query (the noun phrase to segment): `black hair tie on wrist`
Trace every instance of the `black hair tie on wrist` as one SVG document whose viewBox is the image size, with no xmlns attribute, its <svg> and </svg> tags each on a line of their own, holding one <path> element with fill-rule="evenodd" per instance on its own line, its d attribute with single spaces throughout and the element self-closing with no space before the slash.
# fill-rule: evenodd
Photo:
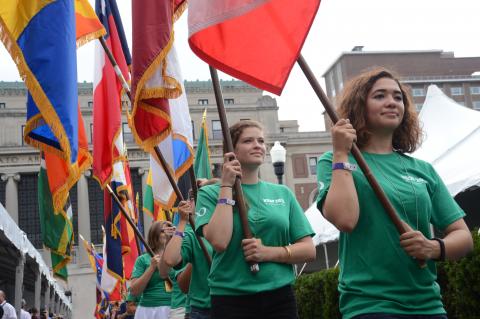
<svg viewBox="0 0 480 319">
<path fill-rule="evenodd" d="M 431 239 L 434 240 L 438 242 L 440 246 L 440 255 L 438 259 L 433 259 L 436 261 L 445 261 L 445 245 L 443 240 L 439 238 L 435 237 Z"/>
</svg>

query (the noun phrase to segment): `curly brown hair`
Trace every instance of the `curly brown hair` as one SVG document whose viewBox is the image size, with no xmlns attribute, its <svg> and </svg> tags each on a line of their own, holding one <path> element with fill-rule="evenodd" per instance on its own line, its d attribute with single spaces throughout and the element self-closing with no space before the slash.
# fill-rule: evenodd
<svg viewBox="0 0 480 319">
<path fill-rule="evenodd" d="M 410 153 L 416 150 L 421 143 L 422 133 L 419 123 L 417 113 L 413 103 L 409 87 L 405 86 L 398 80 L 398 76 L 388 69 L 380 67 L 376 67 L 362 73 L 349 81 L 343 90 L 339 100 L 337 111 L 340 118 L 349 119 L 356 131 L 357 137 L 357 145 L 361 148 L 367 145 L 372 133 L 367 129 L 366 104 L 368 94 L 378 79 L 387 78 L 394 80 L 398 85 L 401 91 L 405 110 L 401 124 L 395 131 L 393 135 L 392 143 L 394 150 L 404 153 Z"/>
</svg>

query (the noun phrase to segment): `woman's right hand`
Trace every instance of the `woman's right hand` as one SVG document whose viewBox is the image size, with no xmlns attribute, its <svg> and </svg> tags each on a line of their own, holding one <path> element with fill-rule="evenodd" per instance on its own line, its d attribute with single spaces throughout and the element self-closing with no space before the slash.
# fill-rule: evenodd
<svg viewBox="0 0 480 319">
<path fill-rule="evenodd" d="M 150 267 L 153 269 L 157 269 L 157 268 L 160 263 L 161 257 L 161 256 L 157 254 L 155 255 L 151 258 Z"/>
<path fill-rule="evenodd" d="M 229 153 L 224 154 L 224 161 L 221 181 L 221 185 L 232 186 L 234 185 L 237 175 L 240 179 L 242 175 L 241 172 L 241 167 L 240 163 L 236 158 L 235 154 L 233 152 L 229 152 Z"/>
<path fill-rule="evenodd" d="M 350 123 L 349 119 L 339 119 L 335 125 L 331 129 L 333 149 L 334 154 L 338 154 L 347 155 L 350 151 L 353 145 L 357 138 L 355 129 L 353 127 Z"/>
<path fill-rule="evenodd" d="M 182 201 L 179 203 L 178 210 L 181 220 L 187 221 L 189 220 L 189 216 L 193 213 L 193 210 L 192 201 Z"/>
</svg>

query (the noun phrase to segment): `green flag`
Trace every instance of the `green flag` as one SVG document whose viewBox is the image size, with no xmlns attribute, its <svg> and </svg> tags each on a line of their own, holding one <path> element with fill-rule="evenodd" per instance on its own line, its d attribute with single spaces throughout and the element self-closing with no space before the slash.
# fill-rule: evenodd
<svg viewBox="0 0 480 319">
<path fill-rule="evenodd" d="M 49 185 L 46 166 L 43 158 L 39 174 L 38 183 L 38 195 L 40 222 L 43 243 L 51 252 L 52 267 L 54 276 L 67 280 L 68 274 L 66 265 L 71 261 L 71 252 L 73 240 L 72 209 L 69 198 L 67 201 L 63 210 L 56 212 L 54 211 L 52 197 Z"/>
<path fill-rule="evenodd" d="M 207 112 L 206 108 L 203 114 L 201 129 L 200 132 L 194 164 L 194 169 L 196 178 L 201 178 L 210 179 L 212 178 L 210 156 L 208 142 L 208 131 L 206 123 L 206 112 Z"/>
</svg>

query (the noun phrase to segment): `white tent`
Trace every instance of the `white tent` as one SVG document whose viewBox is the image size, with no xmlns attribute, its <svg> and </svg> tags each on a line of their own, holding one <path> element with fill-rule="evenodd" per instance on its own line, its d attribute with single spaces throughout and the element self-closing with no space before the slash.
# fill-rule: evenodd
<svg viewBox="0 0 480 319">
<path fill-rule="evenodd" d="M 480 184 L 480 112 L 465 107 L 457 103 L 444 94 L 436 85 L 429 85 L 427 96 L 419 116 L 422 127 L 425 134 L 423 144 L 412 156 L 426 161 L 432 164 L 446 185 L 451 195 L 455 195 L 471 186 Z"/>
<path fill-rule="evenodd" d="M 309 208 L 308 208 L 305 214 L 313 229 L 315 233 L 313 240 L 315 246 L 328 243 L 329 242 L 338 240 L 339 234 L 338 230 L 335 226 L 325 219 L 321 213 L 317 208 L 315 203 Z"/>
</svg>

